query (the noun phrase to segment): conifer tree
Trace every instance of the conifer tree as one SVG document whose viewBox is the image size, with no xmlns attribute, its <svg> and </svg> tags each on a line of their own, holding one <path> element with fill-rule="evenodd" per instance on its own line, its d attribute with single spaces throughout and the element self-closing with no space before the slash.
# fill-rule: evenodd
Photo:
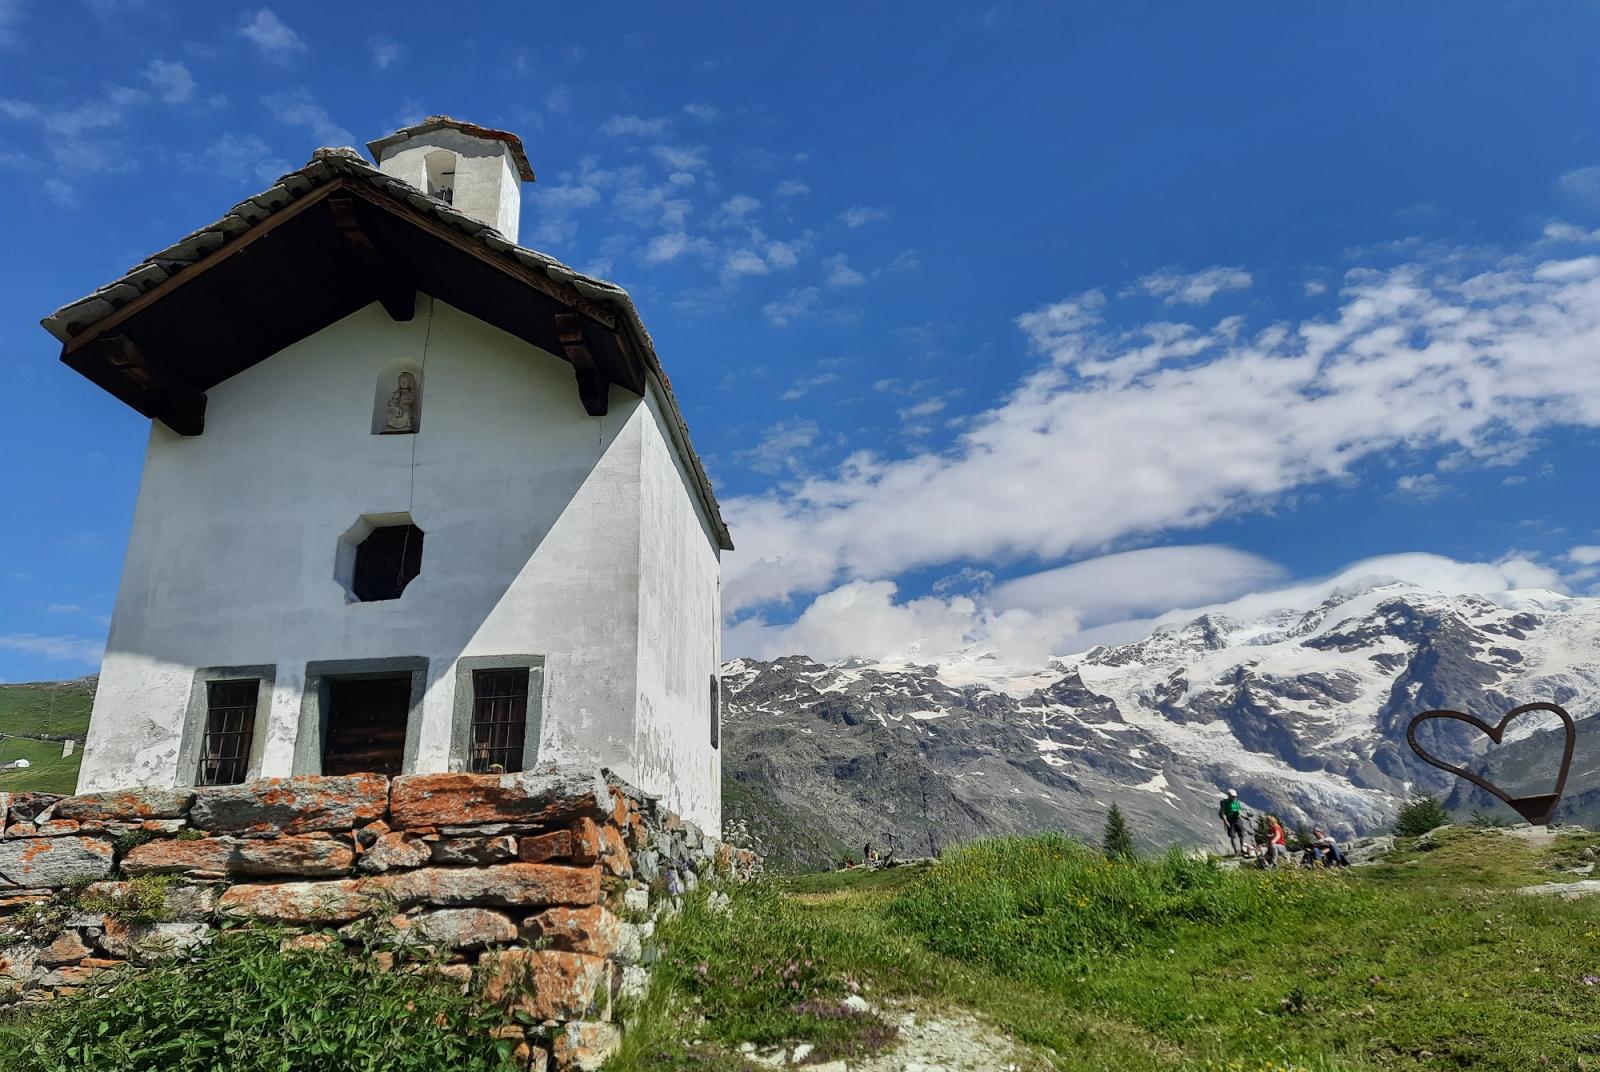
<svg viewBox="0 0 1600 1072">
<path fill-rule="evenodd" d="M 1298 822 L 1294 828 L 1291 847 L 1298 850 L 1302 850 L 1312 845 L 1313 837 L 1311 831 L 1304 822 Z"/>
<path fill-rule="evenodd" d="M 1256 844 L 1264 845 L 1270 842 L 1272 838 L 1271 826 L 1268 820 L 1268 815 L 1265 812 L 1258 814 L 1254 828 L 1254 839 Z"/>
<path fill-rule="evenodd" d="M 1104 854 L 1111 859 L 1132 859 L 1135 854 L 1132 838 L 1124 817 L 1117 805 L 1113 804 L 1106 821 L 1103 843 Z"/>
</svg>

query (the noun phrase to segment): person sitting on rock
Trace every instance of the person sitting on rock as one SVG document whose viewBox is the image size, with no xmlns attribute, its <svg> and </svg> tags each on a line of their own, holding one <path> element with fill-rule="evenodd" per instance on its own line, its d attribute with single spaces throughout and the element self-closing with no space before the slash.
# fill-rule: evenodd
<svg viewBox="0 0 1600 1072">
<path fill-rule="evenodd" d="M 1274 815 L 1267 815 L 1266 820 L 1268 829 L 1265 850 L 1265 855 L 1261 863 L 1262 867 L 1275 867 L 1280 856 L 1287 854 L 1286 836 L 1285 831 L 1278 817 Z"/>
<path fill-rule="evenodd" d="M 1314 827 L 1311 851 L 1314 855 L 1314 862 L 1318 862 L 1327 867 L 1339 866 L 1350 867 L 1348 858 L 1339 847 L 1338 842 L 1325 831 Z"/>
</svg>

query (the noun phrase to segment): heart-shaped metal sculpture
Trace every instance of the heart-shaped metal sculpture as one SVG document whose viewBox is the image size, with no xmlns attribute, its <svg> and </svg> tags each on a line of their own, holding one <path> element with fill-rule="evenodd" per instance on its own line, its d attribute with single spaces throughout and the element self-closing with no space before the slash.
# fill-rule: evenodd
<svg viewBox="0 0 1600 1072">
<path fill-rule="evenodd" d="M 1533 825 L 1546 825 L 1552 818 L 1565 786 L 1575 746 L 1575 726 L 1573 720 L 1563 708 L 1553 703 L 1533 702 L 1516 707 L 1505 715 L 1496 726 L 1492 726 L 1468 714 L 1451 710 L 1430 710 L 1415 716 L 1407 725 L 1407 741 L 1415 753 L 1426 762 L 1438 768 L 1466 779 L 1509 805 Z M 1496 744 L 1500 744 L 1507 725 L 1519 716 L 1536 711 L 1546 711 L 1556 714 L 1565 725 L 1565 743 L 1553 793 L 1513 798 L 1484 778 L 1459 766 L 1445 762 L 1428 753 L 1419 743 L 1416 736 L 1417 729 L 1423 722 L 1433 719 L 1449 719 L 1465 723 L 1478 729 Z"/>
</svg>

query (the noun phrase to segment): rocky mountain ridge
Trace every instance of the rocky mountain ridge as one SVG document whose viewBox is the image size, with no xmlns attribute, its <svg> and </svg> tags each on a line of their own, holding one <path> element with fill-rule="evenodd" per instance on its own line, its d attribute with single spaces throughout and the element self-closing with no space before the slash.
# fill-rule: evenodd
<svg viewBox="0 0 1600 1072">
<path fill-rule="evenodd" d="M 1405 726 L 1417 712 L 1444 706 L 1494 721 L 1514 705 L 1536 699 L 1560 702 L 1580 721 L 1600 707 L 1600 600 L 1540 591 L 1445 596 L 1402 583 L 1336 592 L 1311 609 L 1280 609 L 1243 621 L 1212 613 L 1157 630 L 1140 641 L 1060 657 L 1043 668 L 1009 668 L 974 652 L 919 664 L 821 663 L 803 656 L 726 664 L 725 783 L 781 809 L 811 835 L 801 863 L 869 841 L 919 856 L 972 837 L 1047 829 L 1097 836 L 1107 808 L 1117 802 L 1147 843 L 1218 844 L 1215 804 L 1224 787 L 1237 787 L 1248 806 L 1355 835 L 1384 827 L 1401 801 L 1418 792 L 1456 793 L 1456 779 L 1419 761 L 1405 743 Z M 1432 724 L 1421 735 L 1424 745 L 1451 762 L 1484 765 L 1487 741 L 1466 727 Z M 1546 751 L 1534 723 L 1510 728 L 1517 754 L 1537 757 Z M 1517 777 L 1543 777 L 1537 760 L 1513 763 Z M 1456 794 L 1457 804 L 1490 807 L 1487 797 Z M 1568 796 L 1586 791 L 1575 772 Z"/>
</svg>

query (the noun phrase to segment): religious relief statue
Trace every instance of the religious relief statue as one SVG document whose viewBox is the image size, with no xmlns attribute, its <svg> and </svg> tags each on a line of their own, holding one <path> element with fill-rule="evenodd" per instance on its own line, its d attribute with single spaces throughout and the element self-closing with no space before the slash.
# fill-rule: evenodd
<svg viewBox="0 0 1600 1072">
<path fill-rule="evenodd" d="M 383 430 L 384 434 L 401 433 L 413 433 L 416 429 L 416 415 L 417 395 L 415 375 L 407 370 L 399 374 L 395 391 L 390 396 L 387 403 L 387 420 Z"/>
</svg>

